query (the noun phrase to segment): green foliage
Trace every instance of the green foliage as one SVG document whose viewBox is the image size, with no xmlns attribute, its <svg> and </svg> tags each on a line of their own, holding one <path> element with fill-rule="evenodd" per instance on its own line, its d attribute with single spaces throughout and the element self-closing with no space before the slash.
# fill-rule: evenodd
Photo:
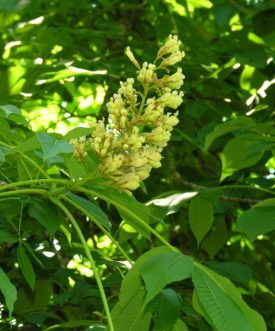
<svg viewBox="0 0 275 331">
<path fill-rule="evenodd" d="M 43 1 L 0 0 L 0 301 L 0 330 L 37 329 L 41 330 L 178 331 L 275 330 L 274 232 L 275 228 L 274 183 L 275 162 L 274 77 L 275 35 L 273 31 L 275 7 L 272 1 L 227 1 L 221 0 L 135 1 L 81 0 L 76 3 L 64 0 Z M 139 62 L 153 60 L 156 52 L 170 33 L 178 35 L 186 55 L 182 64 L 185 82 L 181 90 L 185 93 L 184 102 L 179 109 L 179 123 L 173 133 L 168 147 L 163 150 L 162 167 L 153 171 L 142 187 L 131 195 L 112 186 L 112 182 L 98 175 L 99 158 L 90 150 L 85 163 L 73 156 L 70 140 L 90 136 L 92 123 L 107 116 L 106 103 L 119 86 L 120 81 L 136 75 L 136 68 L 129 63 L 124 53 L 126 46 L 130 46 Z"/>
</svg>

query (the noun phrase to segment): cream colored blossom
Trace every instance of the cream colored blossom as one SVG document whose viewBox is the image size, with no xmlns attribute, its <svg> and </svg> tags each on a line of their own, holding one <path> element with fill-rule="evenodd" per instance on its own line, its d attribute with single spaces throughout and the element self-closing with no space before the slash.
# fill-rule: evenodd
<svg viewBox="0 0 275 331">
<path fill-rule="evenodd" d="M 147 62 L 144 62 L 142 68 L 138 73 L 137 79 L 141 82 L 142 85 L 146 87 L 151 83 L 153 82 L 153 79 L 156 68 L 156 65 L 152 64 L 148 64 Z"/>
<path fill-rule="evenodd" d="M 179 40 L 177 35 L 169 35 L 168 39 L 164 45 L 160 48 L 158 52 L 158 56 L 161 57 L 168 54 L 172 53 L 176 53 L 179 49 L 181 45 L 182 44 L 180 40 Z"/>
<path fill-rule="evenodd" d="M 167 42 L 161 47 L 154 63 L 145 62 L 140 66 L 130 49 L 126 48 L 126 54 L 138 69 L 137 80 L 143 88 L 143 93 L 138 92 L 135 87 L 135 82 L 134 78 L 128 78 L 125 82 L 121 82 L 117 93 L 112 96 L 106 106 L 108 114 L 107 125 L 102 120 L 92 126 L 91 138 L 87 139 L 85 137 L 71 140 L 75 156 L 83 162 L 91 149 L 99 159 L 98 171 L 100 175 L 110 178 L 115 186 L 126 191 L 130 191 L 139 187 L 142 181 L 149 177 L 151 170 L 161 166 L 163 148 L 167 146 L 174 126 L 178 124 L 178 112 L 172 113 L 165 113 L 167 108 L 177 109 L 183 101 L 183 92 L 178 91 L 183 83 L 184 76 L 180 67 L 170 74 L 171 68 L 167 68 L 182 60 L 184 54 L 180 49 L 181 43 L 177 36 L 170 35 Z M 164 75 L 162 69 L 170 73 Z"/>
<path fill-rule="evenodd" d="M 178 51 L 174 53 L 171 53 L 168 57 L 164 58 L 163 59 L 160 66 L 163 68 L 174 65 L 179 62 L 181 62 L 183 58 L 185 55 L 185 53 L 181 51 Z"/>
</svg>

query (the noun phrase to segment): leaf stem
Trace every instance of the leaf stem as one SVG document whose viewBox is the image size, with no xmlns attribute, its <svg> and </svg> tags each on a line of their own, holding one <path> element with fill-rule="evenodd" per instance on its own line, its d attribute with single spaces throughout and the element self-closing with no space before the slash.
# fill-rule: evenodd
<svg viewBox="0 0 275 331">
<path fill-rule="evenodd" d="M 93 258 L 84 236 L 77 222 L 73 216 L 63 203 L 55 198 L 50 197 L 51 201 L 57 206 L 61 209 L 68 218 L 74 227 L 78 235 L 88 259 L 91 264 L 95 277 L 100 293 L 103 304 L 106 314 L 109 327 L 110 331 L 114 331 L 114 328 L 108 303 L 107 300 L 102 283 L 100 276 L 97 269 Z"/>
<path fill-rule="evenodd" d="M 36 179 L 21 181 L 3 185 L 0 186 L 0 191 L 4 191 L 9 189 L 27 185 L 37 184 L 41 184 L 43 183 L 47 184 L 48 183 L 53 183 L 62 184 L 71 183 L 67 180 L 59 179 L 46 178 L 48 179 Z"/>
<path fill-rule="evenodd" d="M 30 188 L 26 189 L 16 190 L 5 192 L 0 193 L 0 197 L 11 196 L 15 195 L 28 194 L 37 194 L 44 195 L 49 192 L 48 191 L 43 189 L 28 189 Z"/>
</svg>

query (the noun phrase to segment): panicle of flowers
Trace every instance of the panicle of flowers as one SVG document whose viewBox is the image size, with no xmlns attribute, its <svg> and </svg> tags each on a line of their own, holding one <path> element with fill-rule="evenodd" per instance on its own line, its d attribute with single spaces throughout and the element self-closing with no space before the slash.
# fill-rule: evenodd
<svg viewBox="0 0 275 331">
<path fill-rule="evenodd" d="M 178 124 L 178 112 L 166 112 L 166 108 L 177 109 L 183 101 L 183 92 L 177 91 L 182 87 L 184 78 L 181 68 L 170 74 L 171 67 L 182 60 L 184 53 L 180 50 L 181 42 L 177 36 L 170 35 L 167 41 L 159 50 L 155 62 L 139 64 L 129 47 L 126 50 L 126 55 L 137 68 L 137 80 L 144 90 L 141 94 L 135 87 L 135 82 L 134 78 L 129 78 L 124 82 L 120 82 L 120 87 L 107 104 L 108 120 L 106 124 L 102 121 L 98 121 L 92 128 L 91 138 L 87 139 L 82 137 L 71 141 L 75 156 L 83 162 L 87 156 L 87 152 L 90 148 L 96 153 L 100 161 L 98 169 L 100 175 L 111 178 L 115 186 L 127 191 L 134 190 L 139 187 L 142 181 L 149 177 L 152 168 L 157 168 L 161 166 L 162 152 L 169 140 L 174 126 Z"/>
</svg>

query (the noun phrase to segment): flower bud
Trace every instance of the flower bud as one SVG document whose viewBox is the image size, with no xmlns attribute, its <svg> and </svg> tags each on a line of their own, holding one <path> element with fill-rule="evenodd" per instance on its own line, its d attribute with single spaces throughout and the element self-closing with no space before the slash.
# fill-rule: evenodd
<svg viewBox="0 0 275 331">
<path fill-rule="evenodd" d="M 140 69 L 140 65 L 136 59 L 129 46 L 128 46 L 125 51 L 125 53 L 132 63 L 139 69 Z"/>
</svg>

